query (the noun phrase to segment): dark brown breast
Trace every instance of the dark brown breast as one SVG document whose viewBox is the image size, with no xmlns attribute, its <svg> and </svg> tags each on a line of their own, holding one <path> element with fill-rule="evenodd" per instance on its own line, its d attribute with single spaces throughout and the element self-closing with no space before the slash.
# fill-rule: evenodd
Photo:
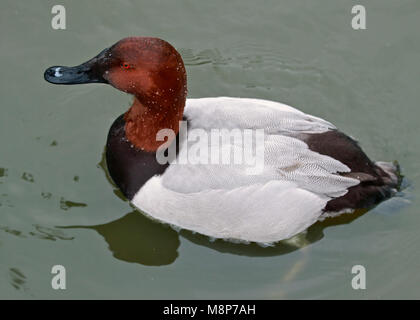
<svg viewBox="0 0 420 320">
<path fill-rule="evenodd" d="M 169 164 L 159 164 L 156 159 L 156 153 L 143 151 L 137 148 L 128 141 L 125 135 L 125 126 L 124 115 L 122 115 L 115 120 L 110 129 L 107 140 L 106 151 L 106 155 L 107 167 L 110 175 L 114 182 L 126 197 L 131 200 L 140 188 L 152 177 L 157 174 L 162 174 L 166 169 Z"/>
</svg>

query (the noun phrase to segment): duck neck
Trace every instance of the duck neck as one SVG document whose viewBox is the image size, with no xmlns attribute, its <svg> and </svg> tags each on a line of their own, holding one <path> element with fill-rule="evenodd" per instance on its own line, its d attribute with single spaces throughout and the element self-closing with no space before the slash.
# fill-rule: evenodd
<svg viewBox="0 0 420 320">
<path fill-rule="evenodd" d="M 125 124 L 125 131 L 127 139 L 136 147 L 141 150 L 149 152 L 156 152 L 160 145 L 168 141 L 157 141 L 156 137 L 158 132 L 163 129 L 167 129 L 171 130 L 175 133 L 174 137 L 178 134 L 179 128 L 179 122 L 182 121 L 186 97 L 180 98 L 162 100 L 158 99 L 148 99 L 147 103 L 143 102 L 144 100 L 135 96 L 133 104 L 124 116 Z"/>
</svg>

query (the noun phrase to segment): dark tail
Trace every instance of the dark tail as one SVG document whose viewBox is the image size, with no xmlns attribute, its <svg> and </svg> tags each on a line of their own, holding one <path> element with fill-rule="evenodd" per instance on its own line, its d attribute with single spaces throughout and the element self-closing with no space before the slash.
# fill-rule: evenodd
<svg viewBox="0 0 420 320">
<path fill-rule="evenodd" d="M 392 163 L 386 162 L 377 162 L 373 164 L 373 169 L 376 173 L 374 179 L 367 179 L 359 184 L 348 189 L 348 192 L 343 196 L 330 200 L 327 204 L 324 210 L 326 212 L 339 212 L 354 209 L 368 209 L 389 198 L 396 194 L 400 189 L 403 176 L 401 174 L 399 165 L 396 161 Z"/>
</svg>

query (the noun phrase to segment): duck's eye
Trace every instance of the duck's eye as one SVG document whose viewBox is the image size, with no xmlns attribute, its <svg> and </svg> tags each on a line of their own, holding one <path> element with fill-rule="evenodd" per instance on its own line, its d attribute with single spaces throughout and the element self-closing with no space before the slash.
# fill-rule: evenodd
<svg viewBox="0 0 420 320">
<path fill-rule="evenodd" d="M 121 64 L 121 66 L 122 68 L 127 69 L 131 68 L 130 64 L 125 62 Z"/>
</svg>

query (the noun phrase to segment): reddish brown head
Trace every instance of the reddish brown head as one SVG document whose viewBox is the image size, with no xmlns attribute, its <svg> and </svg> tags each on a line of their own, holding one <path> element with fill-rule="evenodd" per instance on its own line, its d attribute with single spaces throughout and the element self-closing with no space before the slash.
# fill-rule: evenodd
<svg viewBox="0 0 420 320">
<path fill-rule="evenodd" d="M 156 133 L 162 129 L 172 129 L 177 133 L 179 129 L 179 122 L 182 118 L 187 92 L 185 68 L 180 54 L 168 43 L 162 39 L 143 37 L 129 37 L 121 40 L 109 48 L 104 50 L 96 57 L 77 67 L 51 67 L 46 70 L 44 76 L 47 81 L 57 84 L 102 83 L 108 83 L 120 90 L 134 95 L 135 99 L 132 106 L 125 115 L 126 127 L 126 136 L 137 147 L 147 151 L 155 151 L 163 141 L 156 141 Z"/>
</svg>

